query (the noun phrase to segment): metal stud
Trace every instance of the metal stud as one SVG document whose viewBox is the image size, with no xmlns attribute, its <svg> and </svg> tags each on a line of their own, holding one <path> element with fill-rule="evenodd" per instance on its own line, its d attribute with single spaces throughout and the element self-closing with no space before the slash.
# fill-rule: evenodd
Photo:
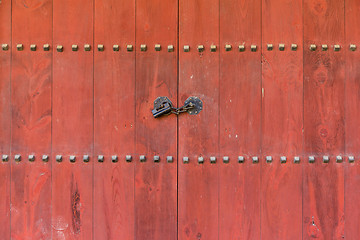
<svg viewBox="0 0 360 240">
<path fill-rule="evenodd" d="M 72 45 L 72 51 L 78 51 L 78 45 Z"/>
<path fill-rule="evenodd" d="M 322 46 L 322 51 L 327 51 L 328 49 L 328 45 L 324 44 Z"/>
<path fill-rule="evenodd" d="M 272 51 L 273 49 L 273 44 L 267 44 L 267 49 L 268 51 Z"/>
<path fill-rule="evenodd" d="M 266 156 L 266 161 L 267 163 L 271 163 L 272 161 L 272 157 L 270 156 Z"/>
<path fill-rule="evenodd" d="M 85 44 L 84 47 L 85 52 L 86 51 L 90 51 L 91 49 L 91 45 L 89 44 Z"/>
<path fill-rule="evenodd" d="M 17 44 L 17 49 L 18 51 L 22 51 L 23 49 L 23 44 Z"/>
<path fill-rule="evenodd" d="M 204 45 L 199 45 L 197 46 L 198 52 L 203 52 L 205 49 Z"/>
<path fill-rule="evenodd" d="M 102 155 L 98 155 L 98 162 L 102 163 L 103 161 L 104 163 L 104 156 Z"/>
<path fill-rule="evenodd" d="M 238 47 L 240 52 L 244 52 L 245 50 L 245 45 L 239 45 L 239 47 Z"/>
<path fill-rule="evenodd" d="M 343 160 L 342 156 L 338 155 L 337 157 L 336 155 L 336 162 L 338 163 L 342 163 L 343 161 Z"/>
<path fill-rule="evenodd" d="M 299 164 L 300 162 L 300 157 L 299 156 L 295 156 L 294 158 L 294 162 L 295 164 Z"/>
<path fill-rule="evenodd" d="M 329 163 L 329 156 L 323 156 L 323 162 L 325 163 Z"/>
<path fill-rule="evenodd" d="M 200 164 L 204 163 L 204 159 L 201 155 L 201 157 L 198 157 L 198 163 Z"/>
<path fill-rule="evenodd" d="M 159 44 L 155 44 L 155 51 L 161 51 L 161 45 Z"/>
<path fill-rule="evenodd" d="M 58 52 L 63 52 L 63 46 L 61 45 L 59 45 L 56 47 L 57 51 Z"/>
<path fill-rule="evenodd" d="M 141 44 L 140 46 L 140 50 L 144 52 L 147 51 L 147 45 L 145 44 Z"/>
<path fill-rule="evenodd" d="M 167 158 L 167 163 L 172 163 L 173 161 L 173 157 L 171 156 L 167 156 L 166 160 Z"/>
<path fill-rule="evenodd" d="M 314 163 L 315 161 L 315 157 L 313 156 L 309 156 L 309 163 Z"/>
<path fill-rule="evenodd" d="M 211 53 L 212 52 L 216 52 L 217 50 L 217 46 L 215 45 L 211 45 L 210 48 Z"/>
<path fill-rule="evenodd" d="M 183 163 L 185 164 L 189 163 L 189 158 L 187 157 L 183 157 Z"/>
<path fill-rule="evenodd" d="M 2 155 L 2 161 L 4 162 L 8 162 L 9 157 L 7 156 L 9 155 Z"/>
<path fill-rule="evenodd" d="M 210 163 L 214 164 L 215 162 L 216 164 L 216 158 L 217 157 L 214 156 L 210 157 Z"/>
<path fill-rule="evenodd" d="M 119 45 L 115 45 L 117 44 L 113 45 L 113 51 L 119 51 L 120 47 L 119 49 Z"/>
<path fill-rule="evenodd" d="M 317 47 L 315 44 L 311 44 L 310 46 L 310 50 L 313 51 L 315 51 Z"/>
<path fill-rule="evenodd" d="M 223 163 L 229 163 L 229 157 L 228 156 L 224 156 L 223 159 Z"/>
<path fill-rule="evenodd" d="M 83 162 L 87 162 L 86 163 L 90 161 L 90 159 L 89 155 L 84 155 L 83 158 Z"/>
<path fill-rule="evenodd" d="M 349 48 L 351 51 L 355 51 L 357 47 L 355 44 L 350 44 Z"/>
<path fill-rule="evenodd" d="M 2 50 L 5 51 L 9 50 L 9 45 L 7 44 L 2 44 Z"/>
<path fill-rule="evenodd" d="M 188 45 L 184 45 L 184 52 L 189 52 L 190 50 L 190 46 Z"/>
<path fill-rule="evenodd" d="M 334 51 L 340 51 L 341 47 L 340 45 L 334 45 Z"/>
<path fill-rule="evenodd" d="M 156 162 L 160 162 L 160 157 L 158 156 L 154 156 L 153 161 Z"/>
<path fill-rule="evenodd" d="M 245 159 L 243 156 L 238 156 L 238 163 L 244 163 Z"/>
<path fill-rule="evenodd" d="M 56 161 L 58 162 L 62 162 L 62 156 L 60 155 L 56 155 Z"/>
<path fill-rule="evenodd" d="M 21 155 L 15 155 L 14 159 L 15 159 L 16 162 L 20 162 L 21 160 Z"/>
<path fill-rule="evenodd" d="M 252 157 L 253 164 L 254 163 L 258 163 L 259 162 L 259 158 L 256 156 Z"/>
<path fill-rule="evenodd" d="M 287 159 L 286 156 L 281 156 L 280 159 L 280 163 L 282 163 L 282 164 L 286 163 Z"/>
<path fill-rule="evenodd" d="M 353 156 L 349 156 L 348 159 L 349 163 L 353 163 L 355 161 L 355 157 Z"/>
<path fill-rule="evenodd" d="M 133 50 L 133 45 L 127 45 L 127 50 L 128 52 L 132 52 Z"/>
<path fill-rule="evenodd" d="M 50 49 L 50 45 L 48 44 L 44 44 L 43 47 L 44 52 L 45 51 L 49 51 Z"/>
<path fill-rule="evenodd" d="M 36 44 L 31 44 L 30 47 L 31 52 L 32 51 L 36 51 L 37 47 Z"/>
<path fill-rule="evenodd" d="M 167 47 L 168 51 L 169 52 L 174 52 L 174 46 L 172 45 L 168 45 L 168 49 Z"/>
<path fill-rule="evenodd" d="M 146 159 L 145 155 L 142 155 L 138 158 L 140 158 L 140 162 L 145 162 L 146 160 Z"/>
<path fill-rule="evenodd" d="M 285 49 L 285 44 L 279 44 L 279 49 L 280 51 L 284 51 Z"/>
<path fill-rule="evenodd" d="M 291 49 L 292 51 L 296 51 L 298 47 L 297 44 L 291 44 Z"/>
<path fill-rule="evenodd" d="M 35 156 L 34 155 L 30 155 L 29 154 L 28 159 L 30 162 L 34 162 L 35 160 Z"/>
<path fill-rule="evenodd" d="M 114 163 L 118 162 L 118 156 L 117 155 L 113 155 L 111 158 L 112 162 Z"/>
<path fill-rule="evenodd" d="M 251 50 L 252 52 L 256 52 L 257 50 L 257 46 L 255 45 L 251 45 Z"/>
<path fill-rule="evenodd" d="M 76 159 L 76 156 L 72 155 L 69 157 L 69 159 L 71 163 L 75 163 Z"/>
<path fill-rule="evenodd" d="M 231 51 L 232 49 L 232 45 L 228 44 L 225 45 L 225 50 L 227 51 Z"/>
<path fill-rule="evenodd" d="M 49 160 L 49 156 L 47 155 L 43 155 L 42 158 L 43 163 L 44 162 L 48 162 Z"/>
<path fill-rule="evenodd" d="M 98 47 L 98 51 L 104 51 L 104 45 L 102 44 L 98 44 L 97 49 Z"/>
<path fill-rule="evenodd" d="M 127 163 L 128 162 L 131 162 L 132 160 L 132 156 L 130 155 L 126 155 L 125 159 Z"/>
</svg>

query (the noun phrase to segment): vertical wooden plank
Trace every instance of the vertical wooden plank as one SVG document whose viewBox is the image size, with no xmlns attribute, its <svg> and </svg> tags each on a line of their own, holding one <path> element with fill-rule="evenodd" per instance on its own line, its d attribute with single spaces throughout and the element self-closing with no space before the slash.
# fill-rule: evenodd
<svg viewBox="0 0 360 240">
<path fill-rule="evenodd" d="M 355 51 L 349 50 L 350 44 L 355 44 L 359 49 L 360 39 L 360 30 L 358 26 L 360 26 L 360 2 L 355 0 L 345 0 L 345 40 L 344 51 L 346 51 L 346 58 L 345 105 L 345 144 L 346 142 L 345 152 L 348 157 L 354 157 L 355 162 L 349 162 L 346 167 L 345 174 L 345 239 L 357 239 L 360 235 L 360 211 L 356 203 L 360 201 L 360 190 L 359 186 L 360 182 L 360 165 L 359 161 L 360 155 L 360 126 L 357 121 L 360 117 L 359 101 L 360 103 L 360 54 L 358 49 Z"/>
<path fill-rule="evenodd" d="M 125 155 L 134 155 L 135 149 L 135 53 L 126 51 L 127 44 L 135 45 L 135 1 L 120 0 L 95 0 L 95 45 L 104 45 L 104 51 L 95 50 L 94 67 L 94 146 L 95 156 L 104 156 L 104 163 L 95 159 L 94 172 L 94 239 L 134 239 L 134 163 L 125 161 Z M 117 156 L 119 162 L 113 164 L 111 156 Z M 119 45 L 119 51 L 113 51 L 113 45 Z"/>
<path fill-rule="evenodd" d="M 177 52 L 167 52 L 167 45 L 177 46 L 177 36 L 178 4 L 177 0 L 164 1 L 160 0 L 149 1 L 145 0 L 136 0 L 136 140 L 135 195 L 135 239 L 176 239 L 177 227 L 177 168 L 176 161 L 177 150 L 177 125 L 176 116 L 172 115 L 157 119 L 153 118 L 151 111 L 155 99 L 160 96 L 167 96 L 176 107 L 177 103 Z M 139 155 L 143 155 L 147 158 L 145 162 L 139 162 Z M 140 51 L 140 45 L 146 44 L 147 51 Z M 155 51 L 155 44 L 161 44 L 161 51 Z M 167 163 L 167 156 L 173 156 L 173 162 Z M 160 162 L 154 162 L 154 156 L 160 156 Z"/>
<path fill-rule="evenodd" d="M 0 49 L 0 113 L 1 111 L 0 120 L 0 155 L 10 155 L 11 124 L 10 91 L 11 51 L 11 0 L 5 0 L 0 3 L 0 44 L 7 44 L 8 50 Z M 10 239 L 10 167 L 10 163 L 1 159 L 0 168 L 0 196 L 2 196 L 0 200 L 0 235 L 5 239 Z"/>
<path fill-rule="evenodd" d="M 93 161 L 92 157 L 93 149 L 93 13 L 94 9 L 93 1 L 54 0 L 53 39 L 54 43 L 53 72 L 53 139 L 53 190 L 52 194 L 53 202 L 52 220 L 53 234 L 53 239 L 92 239 L 93 225 Z M 91 51 L 85 51 L 84 44 L 91 44 Z M 62 155 L 62 162 L 55 161 L 55 155 Z M 90 162 L 83 161 L 83 155 L 90 155 Z M 76 156 L 75 163 L 69 161 L 69 156 Z M 78 51 L 72 51 L 72 45 L 78 45 Z M 63 45 L 63 52 L 58 52 L 56 48 Z"/>
<path fill-rule="evenodd" d="M 189 164 L 179 163 L 178 180 L 178 212 L 179 216 L 178 225 L 178 239 L 218 239 L 218 164 L 210 164 L 210 157 L 219 157 L 219 50 L 215 52 L 210 52 L 210 46 L 215 45 L 219 48 L 219 0 L 180 0 L 179 37 L 179 104 L 183 103 L 188 97 L 193 96 L 200 98 L 203 102 L 203 110 L 197 115 L 183 114 L 179 116 L 179 137 L 178 144 L 179 158 L 189 157 Z M 206 48 L 202 52 L 198 52 L 198 45 L 202 45 Z M 190 52 L 183 51 L 184 45 L 190 46 Z M 204 157 L 204 163 L 198 164 L 198 157 Z"/>
<path fill-rule="evenodd" d="M 261 111 L 261 50 L 259 49 L 255 52 L 250 52 L 250 45 L 261 46 L 261 1 L 231 0 L 222 0 L 220 4 L 220 95 L 220 156 L 229 157 L 229 163 L 221 163 L 219 175 L 219 239 L 260 239 L 260 165 L 252 163 L 251 157 L 260 155 Z M 239 52 L 239 46 L 244 44 L 246 48 L 245 52 Z M 237 162 L 240 155 L 246 159 L 244 163 Z M 231 45 L 231 50 L 226 50 L 225 45 Z"/>
<path fill-rule="evenodd" d="M 322 0 L 317 1 L 305 0 L 304 5 L 304 122 L 305 154 L 315 157 L 315 163 L 306 162 L 304 166 L 303 191 L 303 239 L 317 238 L 324 239 L 342 238 L 344 229 L 344 168 L 343 164 L 335 162 L 335 156 L 344 154 L 345 149 L 344 122 L 344 80 L 345 76 L 344 67 L 345 54 L 344 41 L 344 1 L 332 0 Z M 334 44 L 340 44 L 343 48 L 339 52 L 334 51 Z M 330 163 L 323 163 L 323 155 L 330 156 Z M 317 50 L 312 52 L 309 48 L 310 44 L 317 44 Z M 323 52 L 320 44 L 327 44 L 329 49 Z"/>
<path fill-rule="evenodd" d="M 43 50 L 42 45 L 52 43 L 52 0 L 41 1 L 21 2 L 13 1 L 12 10 L 12 49 L 11 94 L 12 116 L 11 146 L 13 158 L 16 153 L 22 157 L 20 163 L 12 160 L 11 169 L 11 238 L 16 239 L 49 239 L 51 235 L 51 162 L 42 162 L 42 155 L 51 155 L 51 116 L 52 52 Z M 17 44 L 23 44 L 23 51 L 16 50 Z M 30 44 L 36 44 L 36 51 L 30 51 Z M 29 155 L 34 155 L 35 161 L 29 162 Z"/>
<path fill-rule="evenodd" d="M 261 184 L 261 239 L 302 239 L 302 164 L 294 164 L 294 157 L 301 157 L 303 148 L 303 55 L 302 0 L 291 1 L 285 0 L 268 1 L 262 0 L 262 7 L 262 137 Z M 297 49 L 291 49 L 291 44 L 297 44 Z M 286 158 L 281 164 L 281 157 Z M 267 44 L 272 44 L 272 48 Z M 283 43 L 285 47 L 282 51 Z"/>
</svg>

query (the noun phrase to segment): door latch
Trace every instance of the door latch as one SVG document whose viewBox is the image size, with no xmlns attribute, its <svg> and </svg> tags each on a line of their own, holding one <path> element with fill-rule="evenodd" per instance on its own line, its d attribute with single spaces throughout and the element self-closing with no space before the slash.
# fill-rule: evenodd
<svg viewBox="0 0 360 240">
<path fill-rule="evenodd" d="M 183 106 L 179 108 L 175 108 L 172 103 L 169 99 L 168 97 L 158 97 L 154 102 L 154 108 L 152 111 L 154 118 L 157 118 L 162 116 L 169 115 L 172 113 L 178 115 L 183 112 L 187 112 L 191 115 L 196 115 L 202 111 L 203 105 L 202 101 L 199 98 L 195 97 L 190 97 L 185 101 L 184 106 Z"/>
</svg>

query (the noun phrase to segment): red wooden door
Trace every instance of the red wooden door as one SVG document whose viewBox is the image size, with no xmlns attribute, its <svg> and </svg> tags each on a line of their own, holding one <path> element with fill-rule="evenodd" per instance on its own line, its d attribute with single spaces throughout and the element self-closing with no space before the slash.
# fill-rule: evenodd
<svg viewBox="0 0 360 240">
<path fill-rule="evenodd" d="M 359 124 L 360 76 L 358 71 L 360 38 L 360 2 L 355 0 L 79 0 L 0 0 L 0 213 L 0 239 L 99 239 L 144 240 L 198 239 L 206 240 L 225 239 L 358 239 L 360 226 L 358 202 L 360 198 L 359 184 L 360 130 Z M 181 107 L 189 97 L 198 97 L 204 106 L 197 114 L 181 113 L 154 118 L 151 111 L 157 98 L 167 96 L 174 108 Z"/>
</svg>

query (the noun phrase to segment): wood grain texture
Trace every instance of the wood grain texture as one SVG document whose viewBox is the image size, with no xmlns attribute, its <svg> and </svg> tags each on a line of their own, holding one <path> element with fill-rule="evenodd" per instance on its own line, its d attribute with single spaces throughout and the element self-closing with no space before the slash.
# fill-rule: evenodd
<svg viewBox="0 0 360 240">
<path fill-rule="evenodd" d="M 52 214 L 53 239 L 92 239 L 93 235 L 93 133 L 93 26 L 93 12 L 94 8 L 93 1 L 74 1 L 68 0 L 64 1 L 54 0 L 53 39 L 53 123 L 52 127 L 53 159 L 53 184 L 52 201 L 53 205 Z M 55 163 L 55 157 L 58 153 L 63 155 L 63 163 Z M 84 154 L 90 155 L 90 163 L 84 163 L 82 159 Z M 76 163 L 69 163 L 69 155 L 76 155 Z M 84 44 L 91 44 L 91 51 L 84 51 Z M 56 45 L 63 45 L 63 52 L 56 52 Z M 73 44 L 79 45 L 78 51 L 70 51 Z"/>
<path fill-rule="evenodd" d="M 94 145 L 95 156 L 104 155 L 104 163 L 98 162 L 94 157 L 94 239 L 134 239 L 134 163 L 125 163 L 125 155 L 135 155 L 135 52 L 126 52 L 126 44 L 135 44 L 135 1 L 101 0 L 95 0 L 95 46 L 101 44 L 105 46 L 104 51 L 95 51 L 94 68 Z M 118 155 L 118 163 L 111 163 L 112 155 Z M 119 45 L 120 51 L 112 51 L 113 44 Z"/>
<path fill-rule="evenodd" d="M 220 110 L 220 156 L 229 156 L 229 164 L 220 163 L 219 176 L 219 239 L 260 239 L 260 165 L 252 163 L 251 157 L 260 155 L 261 111 L 261 51 L 250 52 L 250 44 L 261 45 L 261 1 L 223 0 L 220 4 L 220 88 Z M 239 52 L 238 47 L 243 43 L 247 48 L 245 52 Z M 243 164 L 238 163 L 238 156 L 244 156 L 246 160 Z M 232 51 L 226 51 L 224 46 L 229 43 L 232 47 Z"/>
<path fill-rule="evenodd" d="M 162 1 L 158 0 L 149 1 L 145 0 L 136 0 L 136 147 L 135 170 L 135 239 L 177 239 L 177 166 L 176 162 L 177 148 L 177 123 L 175 115 L 165 117 L 157 119 L 153 118 L 151 111 L 155 99 L 160 96 L 167 96 L 176 107 L 177 103 L 177 52 L 167 52 L 167 45 L 177 46 L 177 36 L 178 4 L 177 0 Z M 173 163 L 166 163 L 167 156 L 171 156 L 175 159 Z M 147 44 L 147 51 L 140 51 L 140 44 Z M 139 162 L 139 155 L 146 155 L 146 162 Z M 155 44 L 160 44 L 162 47 L 161 51 L 154 51 Z M 154 154 L 160 157 L 160 163 L 154 163 Z"/>
<path fill-rule="evenodd" d="M 324 0 L 313 1 L 305 0 L 304 5 L 304 120 L 305 153 L 316 157 L 316 164 L 304 163 L 303 190 L 303 239 L 317 238 L 324 239 L 338 239 L 343 237 L 344 231 L 344 163 L 335 163 L 335 156 L 344 154 L 345 149 L 344 118 L 344 85 L 345 71 L 344 64 L 345 48 L 336 53 L 333 49 L 334 44 L 344 45 L 344 1 Z M 322 155 L 330 155 L 330 163 L 322 163 Z M 315 52 L 309 50 L 309 44 L 317 44 L 318 48 Z M 321 44 L 327 44 L 329 48 L 327 51 L 321 51 Z"/>
<path fill-rule="evenodd" d="M 10 155 L 11 135 L 11 118 L 10 95 L 10 83 L 11 61 L 11 0 L 5 0 L 0 3 L 0 44 L 9 44 L 9 50 L 7 51 L 0 50 L 0 113 L 1 111 L 0 120 L 0 155 L 7 154 L 5 155 Z M 2 196 L 0 199 L 0 236 L 5 239 L 10 239 L 10 180 L 11 182 L 10 174 L 10 162 L 0 162 L 0 196 Z"/>
<path fill-rule="evenodd" d="M 262 144 L 261 175 L 261 239 L 302 239 L 302 164 L 293 164 L 294 156 L 302 157 L 303 145 L 303 64 L 302 40 L 303 36 L 302 21 L 302 0 L 291 1 L 285 0 L 268 1 L 262 0 Z M 290 44 L 298 44 L 298 51 L 292 51 Z M 286 163 L 280 163 L 280 156 L 288 158 Z M 272 163 L 266 163 L 266 156 L 272 156 Z M 279 44 L 285 44 L 284 52 L 279 50 Z M 266 44 L 273 44 L 273 50 L 269 51 Z"/>
<path fill-rule="evenodd" d="M 23 160 L 18 163 L 12 160 L 11 169 L 11 239 L 51 239 L 51 164 L 42 162 L 41 158 L 42 154 L 51 155 L 51 109 L 52 53 L 42 51 L 42 44 L 51 44 L 52 38 L 52 1 L 48 1 L 34 1 L 28 2 L 12 1 L 12 48 L 11 93 L 12 119 L 11 143 L 12 155 L 21 154 Z M 39 47 L 36 52 L 30 51 L 30 44 L 35 44 Z M 29 163 L 28 154 L 35 154 L 35 162 Z M 16 51 L 16 44 L 23 44 L 24 51 Z"/>
<path fill-rule="evenodd" d="M 179 135 L 178 146 L 179 158 L 189 157 L 189 164 L 179 163 L 178 180 L 178 239 L 203 239 L 210 240 L 219 238 L 218 223 L 218 183 L 218 164 L 210 164 L 209 158 L 213 156 L 219 158 L 219 50 L 215 52 L 210 52 L 210 45 L 215 44 L 219 49 L 219 1 L 212 0 L 208 1 L 202 0 L 179 0 L 179 22 L 180 26 L 179 32 L 179 102 L 183 103 L 188 97 L 195 96 L 201 99 L 203 103 L 203 110 L 197 115 L 183 114 L 179 116 Z M 202 53 L 197 51 L 197 45 L 204 45 L 205 49 Z M 198 156 L 204 156 L 204 164 L 198 164 Z M 183 45 L 190 45 L 190 52 L 184 52 Z"/>
<path fill-rule="evenodd" d="M 351 51 L 349 49 L 350 44 L 356 44 L 358 49 L 360 42 L 360 29 L 356 26 L 360 26 L 360 2 L 355 0 L 345 0 L 345 43 L 344 48 L 346 59 L 345 103 L 345 148 L 346 156 L 354 156 L 356 163 L 348 163 L 345 170 L 345 239 L 357 239 L 360 235 L 360 210 L 356 207 L 356 203 L 360 201 L 360 191 L 359 187 L 360 181 L 360 166 L 359 162 L 360 154 L 360 140 L 359 136 L 360 132 L 360 127 L 358 123 L 360 116 L 359 102 L 360 98 L 360 62 L 359 64 L 360 55 L 359 50 Z"/>
</svg>

